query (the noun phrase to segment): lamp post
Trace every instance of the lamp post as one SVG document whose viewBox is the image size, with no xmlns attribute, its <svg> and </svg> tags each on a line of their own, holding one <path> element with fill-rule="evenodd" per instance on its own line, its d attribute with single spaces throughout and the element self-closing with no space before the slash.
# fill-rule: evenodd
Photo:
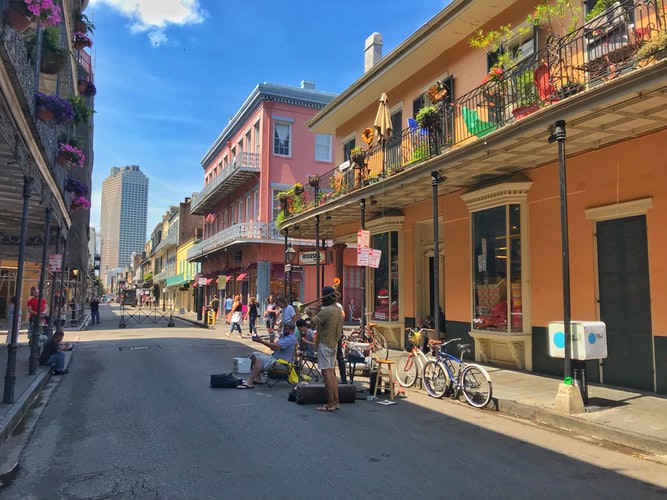
<svg viewBox="0 0 667 500">
<path fill-rule="evenodd" d="M 162 291 L 162 304 L 163 306 L 162 309 L 164 313 L 166 310 L 166 288 L 163 288 Z"/>
<path fill-rule="evenodd" d="M 435 336 L 440 336 L 440 328 L 445 325 L 440 325 L 440 295 L 439 248 L 439 228 L 438 219 L 439 215 L 438 202 L 438 184 L 445 181 L 446 177 L 441 177 L 438 171 L 431 171 L 431 178 L 433 201 L 433 236 L 434 240 L 433 247 L 434 254 L 433 261 L 433 280 L 434 284 L 433 293 L 434 302 L 433 309 L 434 327 L 436 332 Z"/>
<path fill-rule="evenodd" d="M 315 216 L 315 226 L 316 262 L 316 296 L 319 296 L 321 292 L 320 281 L 320 265 L 321 267 L 320 256 L 319 238 L 320 230 L 320 218 L 319 214 Z M 308 178 L 308 183 L 314 190 L 314 202 L 317 207 L 319 200 L 319 175 L 310 175 Z"/>
<path fill-rule="evenodd" d="M 76 318 L 77 296 L 78 274 L 78 269 L 72 269 L 72 273 L 74 277 L 74 283 L 73 287 L 74 289 L 73 293 L 72 312 L 71 324 L 76 324 Z"/>
<path fill-rule="evenodd" d="M 296 255 L 296 250 L 292 246 L 288 246 L 285 250 L 285 259 L 286 269 L 289 274 L 289 304 L 293 304 L 293 293 L 292 270 L 292 264 Z"/>
</svg>

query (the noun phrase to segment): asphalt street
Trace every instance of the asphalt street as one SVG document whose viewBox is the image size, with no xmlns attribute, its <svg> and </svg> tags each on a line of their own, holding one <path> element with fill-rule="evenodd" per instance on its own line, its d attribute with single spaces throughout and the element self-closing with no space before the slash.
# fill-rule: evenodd
<svg viewBox="0 0 667 500">
<path fill-rule="evenodd" d="M 92 329 L 83 335 L 66 376 L 52 379 L 29 417 L 34 428 L 22 453 L 16 477 L 0 491 L 2 499 L 174 498 L 438 498 L 480 497 L 485 498 L 610 498 L 663 498 L 667 491 L 667 465 L 606 448 L 491 411 L 481 411 L 448 400 L 436 400 L 418 391 L 408 391 L 408 397 L 389 407 L 361 399 L 336 412 L 320 413 L 312 406 L 289 403 L 287 384 L 249 390 L 209 389 L 209 374 L 232 371 L 233 358 L 250 353 L 253 347 L 248 341 L 227 337 L 223 332 L 186 326 L 178 321 L 174 329 L 159 325 L 134 325 L 125 329 Z M 360 390 L 368 380 L 358 376 Z"/>
</svg>

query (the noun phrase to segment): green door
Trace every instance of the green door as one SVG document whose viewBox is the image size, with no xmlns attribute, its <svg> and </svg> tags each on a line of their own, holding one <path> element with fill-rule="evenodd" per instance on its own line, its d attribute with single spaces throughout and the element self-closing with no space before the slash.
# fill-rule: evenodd
<svg viewBox="0 0 667 500">
<path fill-rule="evenodd" d="M 606 322 L 608 358 L 602 362 L 603 380 L 605 384 L 651 391 L 655 391 L 654 384 L 651 314 L 646 219 L 644 215 L 597 222 L 597 242 L 599 285 L 599 301 L 601 321 Z"/>
</svg>

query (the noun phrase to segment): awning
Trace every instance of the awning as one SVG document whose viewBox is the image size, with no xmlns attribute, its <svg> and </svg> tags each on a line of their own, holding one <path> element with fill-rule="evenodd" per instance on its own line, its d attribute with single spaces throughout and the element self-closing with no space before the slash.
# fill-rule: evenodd
<svg viewBox="0 0 667 500">
<path fill-rule="evenodd" d="M 185 277 L 185 273 L 180 273 L 180 274 L 170 277 L 169 276 L 166 280 L 166 286 L 169 287 L 174 286 L 178 286 L 189 282 L 190 280 Z"/>
<path fill-rule="evenodd" d="M 236 277 L 236 281 L 240 281 L 244 280 L 247 276 L 248 273 L 241 273 Z"/>
</svg>

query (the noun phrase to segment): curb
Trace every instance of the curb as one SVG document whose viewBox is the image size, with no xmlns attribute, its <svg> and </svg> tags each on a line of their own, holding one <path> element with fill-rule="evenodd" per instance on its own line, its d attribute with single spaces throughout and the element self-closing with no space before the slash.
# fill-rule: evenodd
<svg viewBox="0 0 667 500">
<path fill-rule="evenodd" d="M 203 322 L 197 321 L 198 320 L 193 320 L 180 316 L 174 316 L 174 319 L 180 320 L 186 322 L 204 329 L 210 329 L 210 327 Z"/>
<path fill-rule="evenodd" d="M 27 413 L 43 388 L 49 380 L 51 375 L 51 370 L 44 370 L 40 369 L 40 372 L 35 375 L 35 379 L 23 393 L 12 405 L 12 411 L 0 420 L 0 446 L 10 438 L 14 430 Z"/>
<path fill-rule="evenodd" d="M 638 450 L 650 454 L 667 456 L 667 441 L 654 437 L 650 437 L 627 430 L 615 428 L 592 422 L 573 416 L 561 414 L 553 411 L 516 402 L 511 400 L 495 399 L 498 412 L 525 419 L 592 438 L 609 442 L 621 446 Z"/>
</svg>

